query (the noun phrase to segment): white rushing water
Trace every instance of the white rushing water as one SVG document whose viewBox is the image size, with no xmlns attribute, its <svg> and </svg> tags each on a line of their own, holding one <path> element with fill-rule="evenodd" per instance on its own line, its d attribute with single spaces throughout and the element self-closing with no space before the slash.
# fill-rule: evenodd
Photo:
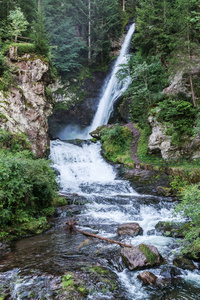
<svg viewBox="0 0 200 300">
<path fill-rule="evenodd" d="M 82 195 L 86 195 L 92 193 L 98 195 L 102 194 L 104 195 L 127 194 L 125 193 L 133 194 L 137 194 L 131 187 L 127 181 L 115 180 L 116 173 L 111 165 L 107 164 L 100 154 L 101 148 L 99 143 L 94 144 L 89 144 L 85 143 L 81 146 L 74 145 L 70 143 L 64 142 L 58 140 L 56 141 L 51 141 L 51 153 L 50 157 L 54 163 L 54 167 L 59 173 L 58 177 L 58 181 L 62 190 L 68 193 L 77 193 Z"/>
</svg>

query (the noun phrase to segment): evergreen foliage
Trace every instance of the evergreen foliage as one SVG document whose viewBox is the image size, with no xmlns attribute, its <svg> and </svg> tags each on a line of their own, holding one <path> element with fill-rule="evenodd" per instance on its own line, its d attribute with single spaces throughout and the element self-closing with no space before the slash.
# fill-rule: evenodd
<svg viewBox="0 0 200 300">
<path fill-rule="evenodd" d="M 33 23 L 33 32 L 32 36 L 35 44 L 35 49 L 36 53 L 38 53 L 48 57 L 50 49 L 48 38 L 48 35 L 47 35 L 45 26 L 44 21 L 44 16 L 40 1 L 38 1 L 38 7 L 36 16 L 36 20 Z"/>
<path fill-rule="evenodd" d="M 82 0 L 73 1 L 69 0 L 61 1 L 43 0 L 45 7 L 46 22 L 48 31 L 50 35 L 50 40 L 52 45 L 53 61 L 56 67 L 62 75 L 71 74 L 73 75 L 81 65 L 87 63 L 89 57 L 89 63 L 101 63 L 108 59 L 110 47 L 110 35 L 118 35 L 121 31 L 121 12 L 119 9 L 117 0 L 105 0 L 101 1 L 93 0 L 88 1 Z"/>
<path fill-rule="evenodd" d="M 129 107 L 133 123 L 134 122 L 139 122 L 141 126 L 144 121 L 147 117 L 149 106 L 158 101 L 162 98 L 161 92 L 166 85 L 167 81 L 164 68 L 160 60 L 157 56 L 151 56 L 144 58 L 138 51 L 137 55 L 133 54 L 130 59 L 128 65 L 124 66 L 118 75 L 119 79 L 120 80 L 127 75 L 132 77 L 132 83 L 124 94 L 125 98 L 129 99 Z"/>
</svg>

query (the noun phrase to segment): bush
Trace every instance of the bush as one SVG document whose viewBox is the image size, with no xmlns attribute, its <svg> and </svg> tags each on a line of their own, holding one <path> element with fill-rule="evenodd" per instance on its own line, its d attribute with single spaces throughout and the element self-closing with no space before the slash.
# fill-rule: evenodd
<svg viewBox="0 0 200 300">
<path fill-rule="evenodd" d="M 184 245 L 182 251 L 182 253 L 187 254 L 189 253 L 192 257 L 196 258 L 200 256 L 200 184 L 195 184 L 197 185 L 191 185 L 185 186 L 185 188 L 181 191 L 182 201 L 177 206 L 175 211 L 183 216 L 189 218 L 190 222 L 188 228 L 182 233 L 185 235 L 184 240 Z"/>
<path fill-rule="evenodd" d="M 106 128 L 102 129 L 100 133 L 101 135 L 101 141 L 103 144 L 102 146 L 104 157 L 114 162 L 124 163 L 125 165 L 134 167 L 134 161 L 130 158 L 131 156 L 131 143 L 133 139 L 132 132 L 128 127 L 124 127 L 120 126 L 118 124 L 110 128 Z"/>
<path fill-rule="evenodd" d="M 42 214 L 42 210 L 46 209 L 52 205 L 53 200 L 56 195 L 56 188 L 57 188 L 54 171 L 50 167 L 50 162 L 43 159 L 34 160 L 21 155 L 9 153 L 4 153 L 2 152 L 0 156 L 0 226 L 11 225 L 28 221 L 30 217 L 35 217 Z"/>
<path fill-rule="evenodd" d="M 26 137 L 24 134 L 20 134 L 18 133 L 12 134 L 11 132 L 5 131 L 0 129 L 0 147 L 2 148 L 6 148 L 12 151 L 13 152 L 17 152 L 27 150 L 31 151 L 31 146 Z"/>
<path fill-rule="evenodd" d="M 17 52 L 19 56 L 20 56 L 26 53 L 34 53 L 35 51 L 35 45 L 31 43 L 12 43 L 11 45 L 13 46 L 17 46 L 18 47 L 18 51 Z"/>
<path fill-rule="evenodd" d="M 158 120 L 162 122 L 162 121 L 166 122 L 170 124 L 170 127 L 167 131 L 167 134 L 172 135 L 172 142 L 176 143 L 176 144 L 181 142 L 183 138 L 183 135 L 192 135 L 193 131 L 193 128 L 195 117 L 196 112 L 191 103 L 187 102 L 189 101 L 172 99 L 169 98 L 159 103 L 159 106 L 160 110 L 158 114 Z M 171 126 L 172 124 L 173 126 L 172 128 Z"/>
<path fill-rule="evenodd" d="M 1 52 L 0 53 L 0 90 L 4 90 L 4 91 L 8 90 L 9 87 L 13 79 L 12 80 L 12 76 L 10 70 L 10 69 L 5 59 L 5 58 Z"/>
</svg>

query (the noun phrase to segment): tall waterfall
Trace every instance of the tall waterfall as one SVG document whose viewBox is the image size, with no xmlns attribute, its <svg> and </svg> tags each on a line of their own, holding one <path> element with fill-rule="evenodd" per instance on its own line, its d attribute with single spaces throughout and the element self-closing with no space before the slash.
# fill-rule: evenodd
<svg viewBox="0 0 200 300">
<path fill-rule="evenodd" d="M 121 66 L 127 63 L 130 57 L 128 53 L 131 41 L 135 28 L 135 24 L 132 24 L 129 29 L 126 36 L 121 48 L 120 53 L 112 69 L 111 76 L 109 75 L 105 82 L 101 93 L 100 98 L 99 104 L 91 125 L 83 129 L 79 125 L 75 124 L 66 125 L 65 129 L 61 129 L 57 134 L 58 137 L 63 140 L 69 140 L 78 138 L 83 140 L 91 138 L 90 137 L 89 133 L 94 130 L 99 126 L 107 123 L 109 119 L 111 113 L 113 109 L 113 105 L 115 102 L 129 86 L 131 82 L 130 76 L 127 76 L 124 80 L 118 81 L 117 77 L 117 73 L 121 68 Z"/>
<path fill-rule="evenodd" d="M 117 73 L 120 69 L 122 65 L 127 63 L 128 61 L 128 52 L 130 44 L 135 28 L 135 24 L 132 24 L 130 28 L 122 45 L 121 49 L 120 54 L 117 59 L 113 68 L 111 77 L 109 81 L 105 87 L 104 86 L 104 91 L 99 103 L 99 105 L 93 120 L 92 124 L 87 128 L 86 135 L 88 136 L 89 132 L 96 129 L 99 125 L 107 124 L 108 120 L 113 109 L 113 105 L 116 100 L 121 96 L 123 92 L 127 89 L 131 82 L 131 80 L 130 76 L 128 76 L 123 80 L 119 82 L 118 81 L 117 77 Z"/>
</svg>

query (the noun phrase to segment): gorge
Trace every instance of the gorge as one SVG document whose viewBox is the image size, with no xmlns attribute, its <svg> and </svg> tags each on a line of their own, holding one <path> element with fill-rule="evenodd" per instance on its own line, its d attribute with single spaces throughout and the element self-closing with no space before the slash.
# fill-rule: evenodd
<svg viewBox="0 0 200 300">
<path fill-rule="evenodd" d="M 123 179 L 115 166 L 111 165 L 102 158 L 100 142 L 94 143 L 88 140 L 88 133 L 100 125 L 107 123 L 113 103 L 128 85 L 129 81 L 119 87 L 110 83 L 116 80 L 115 76 L 116 68 L 126 60 L 126 52 L 129 46 L 134 29 L 133 24 L 126 36 L 130 37 L 125 42 L 122 56 L 116 63 L 104 89 L 106 96 L 101 96 L 99 107 L 93 121 L 92 125 L 85 129 L 67 128 L 56 136 L 61 138 L 51 141 L 50 157 L 52 161 L 52 166 L 56 171 L 58 181 L 60 185 L 60 193 L 68 199 L 70 205 L 62 208 L 58 208 L 51 219 L 52 228 L 41 235 L 28 237 L 11 244 L 11 251 L 3 255 L 1 265 L 0 280 L 0 294 L 5 299 L 47 299 L 125 299 L 129 300 L 158 299 L 199 299 L 200 289 L 200 272 L 196 266 L 193 271 L 179 268 L 173 266 L 174 251 L 179 251 L 179 244 L 175 238 L 160 235 L 155 228 L 159 221 L 171 221 L 177 219 L 172 215 L 174 204 L 173 198 L 146 194 L 137 192 L 137 185 Z M 97 233 L 105 237 L 124 240 L 134 246 L 143 244 L 152 245 L 156 247 L 165 260 L 164 264 L 147 270 L 152 272 L 156 276 L 162 280 L 159 286 L 143 286 L 137 277 L 141 270 L 131 271 L 122 262 L 118 246 L 106 244 L 100 241 L 87 240 L 79 234 L 72 234 L 63 230 L 63 224 L 67 217 L 73 217 L 79 221 L 80 228 L 91 233 Z M 143 235 L 118 237 L 117 228 L 121 223 L 137 222 L 143 229 Z M 112 101 L 108 104 L 103 104 L 107 99 Z M 115 93 L 118 88 L 117 97 Z M 110 94 L 107 96 L 108 89 Z"/>
</svg>

